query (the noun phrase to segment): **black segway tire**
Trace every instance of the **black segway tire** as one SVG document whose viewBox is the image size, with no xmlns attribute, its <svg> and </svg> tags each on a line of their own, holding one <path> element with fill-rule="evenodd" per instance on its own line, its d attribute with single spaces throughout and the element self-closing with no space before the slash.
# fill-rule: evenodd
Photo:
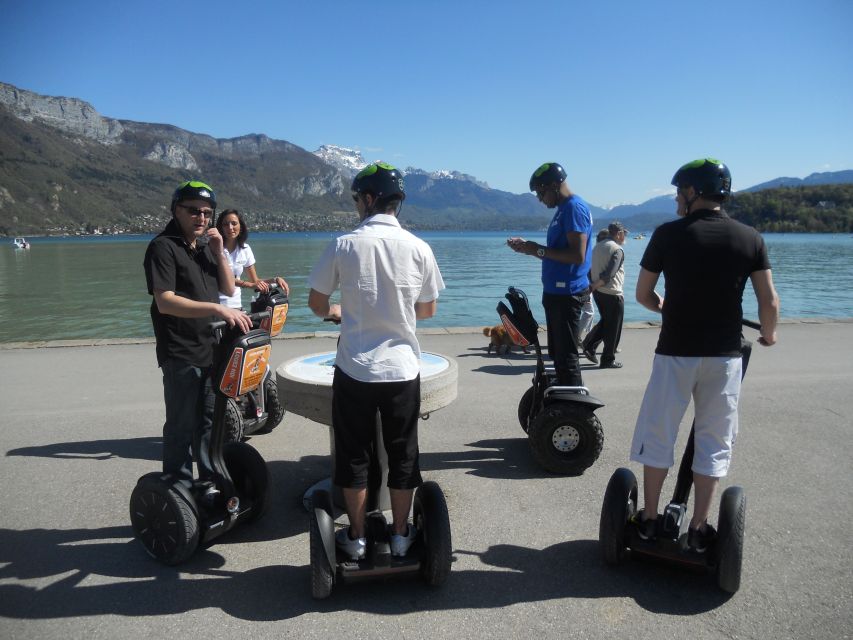
<svg viewBox="0 0 853 640">
<path fill-rule="evenodd" d="M 745 515 L 746 507 L 743 489 L 737 485 L 726 489 L 722 496 L 720 505 L 716 546 L 717 560 L 717 568 L 716 573 L 718 586 L 724 591 L 731 593 L 737 592 L 740 586 L 741 579 L 745 525 Z"/>
<path fill-rule="evenodd" d="M 275 377 L 269 376 L 264 383 L 263 387 L 265 406 L 267 417 L 264 425 L 257 433 L 262 434 L 269 433 L 279 425 L 283 419 L 286 413 L 283 405 L 280 400 L 278 393 L 278 389 Z"/>
<path fill-rule="evenodd" d="M 526 434 L 529 430 L 530 421 L 530 414 L 534 400 L 535 388 L 532 386 L 527 389 L 521 398 L 518 407 L 518 419 L 521 427 Z"/>
<path fill-rule="evenodd" d="M 312 495 L 311 500 L 309 532 L 312 598 L 323 599 L 330 597 L 334 584 L 335 573 L 327 555 L 320 529 L 321 524 L 315 512 L 318 508 L 323 511 L 329 516 L 327 522 L 331 522 L 333 528 L 334 524 L 328 492 L 315 491 Z M 334 536 L 334 531 L 327 531 L 327 535 Z"/>
<path fill-rule="evenodd" d="M 603 447 L 603 430 L 600 422 L 593 412 L 585 406 L 566 402 L 557 402 L 548 406 L 532 420 L 528 434 L 529 445 L 535 461 L 542 467 L 551 473 L 563 475 L 579 475 L 596 461 Z"/>
<path fill-rule="evenodd" d="M 415 492 L 413 507 L 414 522 L 421 536 L 422 550 L 420 572 L 426 583 L 432 586 L 439 586 L 445 582 L 450 572 L 452 559 L 452 546 L 450 520 L 445 496 L 436 482 L 426 481 Z"/>
<path fill-rule="evenodd" d="M 252 510 L 245 519 L 250 522 L 259 519 L 267 510 L 270 500 L 270 475 L 266 464 L 260 453 L 247 443 L 237 442 L 229 442 L 223 449 L 223 458 L 227 469 L 241 500 L 250 500 L 252 504 Z"/>
<path fill-rule="evenodd" d="M 152 474 L 141 477 L 132 493 L 129 505 L 131 524 L 135 535 L 149 555 L 167 565 L 177 565 L 187 560 L 197 549 L 199 542 L 199 529 L 198 518 L 194 508 L 172 483 L 159 474 Z"/>
<path fill-rule="evenodd" d="M 614 472 L 609 481 L 605 492 L 600 519 L 599 534 L 599 543 L 603 558 L 606 564 L 616 566 L 622 563 L 627 555 L 626 537 L 627 526 L 631 517 L 636 513 L 638 490 L 636 477 L 629 469 L 619 468 Z"/>
<path fill-rule="evenodd" d="M 225 428 L 225 442 L 241 442 L 244 437 L 244 427 L 242 413 L 239 405 L 236 400 L 232 398 L 228 398 L 226 402 L 224 418 Z"/>
</svg>

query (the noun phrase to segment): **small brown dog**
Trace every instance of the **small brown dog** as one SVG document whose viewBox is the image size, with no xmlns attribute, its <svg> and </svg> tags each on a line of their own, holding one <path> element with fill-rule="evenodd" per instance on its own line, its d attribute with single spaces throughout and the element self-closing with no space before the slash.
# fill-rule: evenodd
<svg viewBox="0 0 853 640">
<path fill-rule="evenodd" d="M 484 327 L 483 332 L 484 336 L 489 337 L 490 341 L 488 348 L 488 353 L 491 353 L 493 346 L 498 355 L 504 355 L 510 352 L 513 346 L 516 346 L 503 325 L 499 324 L 492 327 Z M 527 346 L 522 348 L 524 353 L 529 353 Z"/>
</svg>

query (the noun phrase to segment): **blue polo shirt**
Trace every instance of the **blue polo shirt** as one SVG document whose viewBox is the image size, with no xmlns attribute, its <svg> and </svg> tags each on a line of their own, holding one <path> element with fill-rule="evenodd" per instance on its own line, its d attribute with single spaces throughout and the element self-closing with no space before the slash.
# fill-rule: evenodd
<svg viewBox="0 0 853 640">
<path fill-rule="evenodd" d="M 542 262 L 542 275 L 543 291 L 550 294 L 567 295 L 580 293 L 589 287 L 588 275 L 591 267 L 592 253 L 589 246 L 592 233 L 592 217 L 587 203 L 580 196 L 572 195 L 569 199 L 559 205 L 547 231 L 547 248 L 561 249 L 568 247 L 567 233 L 573 232 L 586 234 L 586 243 L 585 258 L 583 264 L 567 264 L 544 258 Z"/>
</svg>

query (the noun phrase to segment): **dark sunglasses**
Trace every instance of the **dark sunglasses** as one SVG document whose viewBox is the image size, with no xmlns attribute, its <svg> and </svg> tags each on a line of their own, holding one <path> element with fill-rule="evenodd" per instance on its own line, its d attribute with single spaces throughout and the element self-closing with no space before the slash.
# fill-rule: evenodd
<svg viewBox="0 0 853 640">
<path fill-rule="evenodd" d="M 182 204 L 178 204 L 177 206 L 184 209 L 188 212 L 193 216 L 203 216 L 208 218 L 212 218 L 215 212 L 211 209 L 204 209 L 193 207 L 186 206 Z"/>
</svg>

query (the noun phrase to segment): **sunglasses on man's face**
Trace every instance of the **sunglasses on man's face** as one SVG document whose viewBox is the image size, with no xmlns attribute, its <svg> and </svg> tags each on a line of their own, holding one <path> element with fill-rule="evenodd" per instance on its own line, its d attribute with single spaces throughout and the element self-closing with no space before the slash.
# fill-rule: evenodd
<svg viewBox="0 0 853 640">
<path fill-rule="evenodd" d="M 186 206 L 181 204 L 176 205 L 188 212 L 192 216 L 203 216 L 207 218 L 212 218 L 215 212 L 211 209 L 203 209 L 195 207 Z"/>
</svg>

